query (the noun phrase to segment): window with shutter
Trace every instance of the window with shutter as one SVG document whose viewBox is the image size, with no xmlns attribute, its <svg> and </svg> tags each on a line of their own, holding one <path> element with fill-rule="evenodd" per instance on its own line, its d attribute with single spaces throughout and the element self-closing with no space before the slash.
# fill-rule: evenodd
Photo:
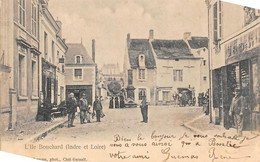
<svg viewBox="0 0 260 162">
<path fill-rule="evenodd" d="M 214 32 L 213 30 L 214 34 L 214 43 L 216 44 L 218 40 L 218 20 L 217 5 L 217 1 L 213 6 L 213 13 L 214 11 L 213 16 L 213 26 Z"/>
<path fill-rule="evenodd" d="M 18 10 L 19 13 L 19 22 L 21 25 L 25 27 L 25 0 L 19 0 L 18 7 L 19 12 Z"/>
</svg>

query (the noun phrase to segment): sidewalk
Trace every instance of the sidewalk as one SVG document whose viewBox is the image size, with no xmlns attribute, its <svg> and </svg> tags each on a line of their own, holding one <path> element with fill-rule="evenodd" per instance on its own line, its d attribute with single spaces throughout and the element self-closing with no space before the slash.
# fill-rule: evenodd
<svg viewBox="0 0 260 162">
<path fill-rule="evenodd" d="M 237 133 L 235 128 L 230 128 L 229 130 L 225 129 L 223 125 L 216 125 L 213 123 L 209 123 L 210 119 L 208 115 L 202 114 L 204 115 L 199 116 L 199 117 L 192 120 L 183 124 L 183 126 L 197 133 L 204 135 L 210 135 L 212 136 L 216 134 L 220 134 L 225 133 L 225 134 L 234 136 Z M 251 136 L 256 134 L 256 132 L 252 133 L 251 131 L 243 131 L 243 136 Z M 259 134 L 258 132 L 257 134 Z"/>
<path fill-rule="evenodd" d="M 67 117 L 58 117 L 60 118 L 56 118 L 52 121 L 36 121 L 28 123 L 26 123 L 12 131 L 8 130 L 5 130 L 1 132 L 1 141 L 4 142 L 11 142 L 9 143 L 16 142 L 20 142 L 18 141 L 25 142 L 32 142 L 38 140 L 43 137 L 44 137 L 50 132 L 59 127 L 62 127 L 67 121 Z"/>
</svg>

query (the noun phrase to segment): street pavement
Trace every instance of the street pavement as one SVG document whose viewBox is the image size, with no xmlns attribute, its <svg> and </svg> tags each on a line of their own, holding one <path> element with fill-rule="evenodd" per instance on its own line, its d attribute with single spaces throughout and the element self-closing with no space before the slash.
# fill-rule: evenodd
<svg viewBox="0 0 260 162">
<path fill-rule="evenodd" d="M 215 141 L 212 142 L 212 138 L 208 136 L 196 136 L 197 133 L 186 128 L 184 124 L 203 115 L 202 108 L 198 107 L 159 106 L 149 106 L 148 115 L 148 123 L 141 123 L 142 120 L 140 108 L 109 109 L 107 101 L 103 103 L 103 109 L 106 116 L 96 123 L 96 119 L 92 119 L 90 123 L 84 124 L 80 124 L 79 116 L 77 116 L 74 123 L 75 127 L 68 128 L 66 123 L 63 127 L 55 130 L 50 133 L 44 138 L 36 143 L 28 143 L 22 146 L 18 146 L 8 151 L 27 156 L 48 161 L 77 161 L 100 162 L 118 162 L 125 161 L 129 162 L 150 161 L 160 162 L 181 161 L 212 161 L 216 160 L 223 161 L 230 157 L 235 157 L 236 161 L 254 161 L 259 158 L 259 150 L 256 146 L 260 144 L 258 140 L 252 139 L 244 140 L 232 139 L 230 143 L 234 144 L 247 146 L 241 154 L 242 148 L 234 148 L 227 143 L 229 139 L 225 137 L 219 132 L 219 137 L 214 138 Z M 22 147 L 24 149 L 16 149 Z"/>
<path fill-rule="evenodd" d="M 74 124 L 77 127 L 68 128 L 67 125 L 65 127 L 58 129 L 50 134 L 43 140 L 44 142 L 62 140 L 60 141 L 65 141 L 73 139 L 73 141 L 83 141 L 81 140 L 94 141 L 96 140 L 101 141 L 106 141 L 111 139 L 110 134 L 114 135 L 115 133 L 120 134 L 127 134 L 128 136 L 135 135 L 139 133 L 150 135 L 153 130 L 160 132 L 167 133 L 169 132 L 174 133 L 183 132 L 188 130 L 182 126 L 182 124 L 202 114 L 202 109 L 198 107 L 188 107 L 166 106 L 149 106 L 148 115 L 148 123 L 141 122 L 142 118 L 140 108 L 111 109 L 108 108 L 108 102 L 103 103 L 105 117 L 101 118 L 101 122 L 96 122 L 96 119 L 91 119 L 91 123 L 84 124 L 80 124 L 79 116 L 76 117 Z"/>
</svg>

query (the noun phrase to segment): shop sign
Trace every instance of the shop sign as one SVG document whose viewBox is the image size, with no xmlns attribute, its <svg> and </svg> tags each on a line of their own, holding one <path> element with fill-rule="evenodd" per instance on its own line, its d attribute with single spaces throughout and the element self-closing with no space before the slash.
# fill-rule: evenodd
<svg viewBox="0 0 260 162">
<path fill-rule="evenodd" d="M 255 29 L 240 36 L 239 36 L 233 40 L 225 44 L 225 54 L 227 58 L 230 57 L 241 54 L 250 50 L 256 47 L 260 46 L 260 27 L 259 27 Z"/>
</svg>

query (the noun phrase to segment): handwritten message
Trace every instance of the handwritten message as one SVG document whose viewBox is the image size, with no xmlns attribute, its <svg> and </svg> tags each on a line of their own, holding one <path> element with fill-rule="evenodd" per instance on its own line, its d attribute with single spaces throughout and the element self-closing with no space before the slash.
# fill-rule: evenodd
<svg viewBox="0 0 260 162">
<path fill-rule="evenodd" d="M 258 135 L 251 137 L 247 137 L 227 136 L 225 133 L 221 134 L 216 134 L 212 136 L 196 134 L 189 134 L 185 132 L 180 136 L 173 134 L 168 134 L 160 133 L 154 130 L 148 138 L 143 137 L 140 132 L 135 138 L 132 138 L 115 133 L 113 141 L 109 146 L 109 148 L 117 148 L 117 151 L 108 153 L 111 159 L 119 159 L 123 160 L 130 159 L 138 159 L 147 160 L 152 159 L 158 156 L 158 155 L 162 155 L 162 162 L 172 161 L 176 160 L 181 161 L 181 160 L 185 161 L 189 160 L 200 161 L 202 158 L 205 159 L 205 157 L 213 162 L 213 161 L 218 160 L 228 160 L 247 159 L 252 157 L 249 155 L 242 155 L 238 152 L 243 152 L 242 148 L 248 148 L 250 141 L 258 137 Z M 147 150 L 152 150 L 155 152 L 151 153 Z M 133 150 L 138 150 L 136 152 Z"/>
<path fill-rule="evenodd" d="M 30 143 L 24 144 L 23 149 L 32 154 L 36 155 L 41 152 L 41 156 L 36 156 L 33 158 L 45 161 L 105 161 L 118 162 L 122 161 L 129 162 L 155 161 L 160 162 L 183 161 L 198 161 L 196 162 L 207 161 L 215 162 L 222 161 L 232 161 L 236 162 L 241 161 L 255 161 L 257 155 L 259 154 L 257 146 L 257 141 L 259 144 L 259 135 L 255 135 L 240 137 L 235 135 L 231 136 L 225 133 L 213 134 L 209 135 L 205 134 L 198 134 L 190 132 L 167 133 L 154 130 L 150 132 L 145 131 L 138 133 L 131 133 L 123 132 L 108 135 L 109 140 L 105 139 L 102 141 L 90 139 L 87 141 L 74 143 L 77 141 L 68 141 L 60 143 Z M 44 156 L 43 151 L 48 157 Z"/>
</svg>

